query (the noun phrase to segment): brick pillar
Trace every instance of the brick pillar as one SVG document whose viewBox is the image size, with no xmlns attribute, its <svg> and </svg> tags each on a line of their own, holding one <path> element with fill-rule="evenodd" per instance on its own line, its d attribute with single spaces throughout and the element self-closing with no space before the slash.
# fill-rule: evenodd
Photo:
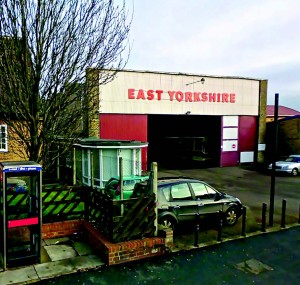
<svg viewBox="0 0 300 285">
<path fill-rule="evenodd" d="M 265 139 L 266 131 L 266 118 L 267 98 L 267 87 L 268 81 L 266 80 L 261 80 L 260 83 L 260 88 L 259 93 L 260 91 L 259 98 L 260 98 L 259 103 L 259 120 L 258 125 L 259 123 L 258 130 L 258 144 L 265 145 L 266 143 L 266 137 Z M 265 160 L 265 151 L 263 150 L 258 150 L 257 155 L 257 164 L 260 165 L 264 164 Z"/>
<path fill-rule="evenodd" d="M 100 134 L 99 113 L 99 76 L 99 70 L 97 69 L 88 68 L 86 71 L 86 75 L 87 91 L 85 95 L 84 102 L 85 107 L 84 118 L 84 125 L 83 127 L 85 131 L 87 137 L 94 137 L 99 138 Z"/>
</svg>

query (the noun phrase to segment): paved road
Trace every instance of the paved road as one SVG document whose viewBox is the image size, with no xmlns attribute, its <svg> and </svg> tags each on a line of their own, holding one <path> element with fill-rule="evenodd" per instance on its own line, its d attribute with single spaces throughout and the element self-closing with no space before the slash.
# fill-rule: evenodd
<svg viewBox="0 0 300 285">
<path fill-rule="evenodd" d="M 300 225 L 292 228 L 272 233 L 267 233 L 260 235 L 218 244 L 213 246 L 175 253 L 169 255 L 165 257 L 136 263 L 129 263 L 125 265 L 110 267 L 101 267 L 100 269 L 91 271 L 62 276 L 58 278 L 42 281 L 35 284 L 71 284 L 75 285 L 80 284 L 117 285 L 140 284 L 170 284 L 183 285 L 190 284 L 213 285 L 217 284 L 232 285 L 265 284 L 280 285 L 284 284 L 295 285 L 300 283 Z"/>
</svg>

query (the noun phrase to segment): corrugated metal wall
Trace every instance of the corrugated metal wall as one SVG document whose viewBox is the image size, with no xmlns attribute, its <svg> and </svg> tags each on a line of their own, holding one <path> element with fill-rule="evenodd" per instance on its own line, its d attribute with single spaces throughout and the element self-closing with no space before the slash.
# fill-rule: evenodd
<svg viewBox="0 0 300 285">
<path fill-rule="evenodd" d="M 148 126 L 148 115 L 122 114 L 100 114 L 100 139 L 127 140 L 135 140 L 143 142 L 148 142 L 148 132 L 147 134 Z M 147 170 L 147 148 L 142 148 L 142 161 L 143 163 L 142 168 L 143 172 Z"/>
</svg>

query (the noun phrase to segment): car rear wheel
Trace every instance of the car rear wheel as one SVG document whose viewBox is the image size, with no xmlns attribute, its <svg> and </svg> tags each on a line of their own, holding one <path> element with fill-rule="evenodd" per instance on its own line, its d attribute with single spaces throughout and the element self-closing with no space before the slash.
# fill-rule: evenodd
<svg viewBox="0 0 300 285">
<path fill-rule="evenodd" d="M 162 217 L 159 221 L 159 225 L 163 226 L 165 228 L 172 229 L 174 231 L 175 226 L 175 222 L 174 218 L 166 216 L 167 217 Z"/>
<path fill-rule="evenodd" d="M 299 169 L 296 168 L 292 169 L 292 173 L 291 171 L 292 176 L 297 176 L 298 174 L 298 170 Z"/>
<path fill-rule="evenodd" d="M 224 221 L 226 225 L 231 226 L 235 225 L 236 224 L 238 220 L 238 216 L 237 211 L 235 207 L 232 207 L 228 209 L 225 213 Z"/>
</svg>

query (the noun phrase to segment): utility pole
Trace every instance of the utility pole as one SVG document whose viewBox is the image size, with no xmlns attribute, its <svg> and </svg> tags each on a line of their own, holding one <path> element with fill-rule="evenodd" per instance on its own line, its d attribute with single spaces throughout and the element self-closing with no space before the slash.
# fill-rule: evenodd
<svg viewBox="0 0 300 285">
<path fill-rule="evenodd" d="M 270 199 L 269 219 L 269 226 L 272 227 L 273 225 L 274 208 L 275 188 L 275 179 L 276 173 L 275 169 L 276 165 L 277 149 L 278 133 L 278 109 L 279 95 L 277 92 L 275 95 L 274 123 L 273 121 L 274 127 L 274 136 L 272 156 L 272 167 L 271 180 Z"/>
</svg>

